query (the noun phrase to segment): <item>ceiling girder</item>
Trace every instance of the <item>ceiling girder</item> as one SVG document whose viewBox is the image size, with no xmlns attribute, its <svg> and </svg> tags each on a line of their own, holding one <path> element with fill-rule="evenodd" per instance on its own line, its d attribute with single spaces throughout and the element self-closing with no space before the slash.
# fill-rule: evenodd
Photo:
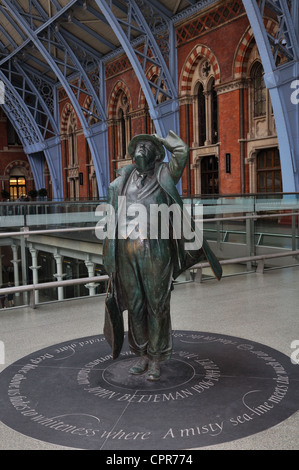
<svg viewBox="0 0 299 470">
<path fill-rule="evenodd" d="M 62 35 L 50 26 L 43 30 L 42 34 L 37 34 L 37 32 L 32 30 L 26 20 L 22 17 L 20 5 L 12 4 L 12 0 L 2 0 L 7 7 L 12 15 L 25 32 L 51 68 L 61 84 L 65 89 L 77 113 L 83 127 L 84 128 L 88 127 L 88 121 L 71 89 L 70 85 L 67 78 L 68 74 L 77 72 L 80 83 L 84 83 L 84 94 L 88 89 L 88 93 L 91 99 L 91 107 L 95 106 L 98 119 L 102 120 L 106 118 L 102 105 L 87 75 L 76 56 Z M 40 14 L 43 16 L 43 20 L 47 23 L 48 19 L 46 14 L 36 2 L 32 0 L 38 9 Z M 56 56 L 59 50 L 61 58 Z"/>
<path fill-rule="evenodd" d="M 172 101 L 176 101 L 178 97 L 178 92 L 176 84 L 167 66 L 160 49 L 153 34 L 139 8 L 135 0 L 124 0 L 121 6 L 125 17 L 120 19 L 114 13 L 113 7 L 119 8 L 119 2 L 116 0 L 110 0 L 108 4 L 105 0 L 96 0 L 97 5 L 106 18 L 114 32 L 117 36 L 133 67 L 142 88 L 148 104 L 150 113 L 152 118 L 155 122 L 157 131 L 164 134 L 166 130 L 163 124 L 163 113 L 165 106 L 159 106 L 158 101 L 159 95 L 165 96 Z M 143 35 L 143 51 L 138 48 L 133 48 L 131 43 L 134 38 L 134 32 L 141 32 Z M 150 63 L 155 65 L 158 77 L 158 79 L 152 80 L 146 76 L 147 68 Z M 172 111 L 176 112 L 175 104 Z M 126 7 L 124 12 L 124 6 Z"/>
</svg>

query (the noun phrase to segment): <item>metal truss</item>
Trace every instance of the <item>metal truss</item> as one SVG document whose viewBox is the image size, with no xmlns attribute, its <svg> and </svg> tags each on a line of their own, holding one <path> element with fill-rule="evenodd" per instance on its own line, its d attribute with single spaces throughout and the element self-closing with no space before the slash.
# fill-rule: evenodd
<svg viewBox="0 0 299 470">
<path fill-rule="evenodd" d="M 44 187 L 44 159 L 45 157 L 52 176 L 54 198 L 63 198 L 62 190 L 61 165 L 55 164 L 55 157 L 53 160 L 53 147 L 56 147 L 60 159 L 60 146 L 59 133 L 54 116 L 55 91 L 53 84 L 46 83 L 43 79 L 38 77 L 35 70 L 32 74 L 29 69 L 26 73 L 21 64 L 16 55 L 13 60 L 11 59 L 2 64 L 0 75 L 1 79 L 5 85 L 5 102 L 3 106 L 6 114 L 15 128 L 21 140 L 31 166 L 37 188 Z M 24 39 L 24 35 L 21 29 L 16 25 L 12 23 L 12 19 L 1 6 L 1 11 L 9 22 L 13 25 L 21 37 Z M 12 37 L 6 32 L 5 36 L 14 47 L 17 47 Z M 39 92 L 43 88 L 44 93 Z"/>
<path fill-rule="evenodd" d="M 299 105 L 298 100 L 294 99 L 294 94 L 299 87 L 299 11 L 298 0 L 242 0 L 253 31 L 264 69 L 264 74 L 265 83 L 270 93 L 275 119 L 280 151 L 283 186 L 284 192 L 290 192 L 299 191 Z M 272 17 L 276 19 L 278 26 L 275 37 L 267 33 L 264 24 L 264 16 L 270 13 Z"/>
<path fill-rule="evenodd" d="M 34 177 L 37 189 L 44 187 L 44 157 L 46 160 L 51 174 L 54 197 L 56 199 L 63 199 L 62 184 L 61 155 L 60 150 L 61 148 L 60 139 L 55 136 L 50 136 L 46 141 L 42 133 L 43 127 L 39 127 L 35 119 L 37 110 L 33 107 L 30 109 L 27 102 L 24 101 L 23 97 L 12 84 L 4 73 L 0 70 L 0 78 L 5 85 L 5 103 L 2 105 L 5 113 L 9 118 L 20 138 L 23 145 L 24 151 L 27 155 Z M 25 92 L 24 97 L 33 97 L 31 93 Z"/>
<path fill-rule="evenodd" d="M 151 2 L 146 2 L 143 0 L 124 0 L 120 2 L 117 0 L 95 0 L 102 13 L 118 38 L 132 65 L 143 91 L 148 104 L 151 117 L 155 124 L 157 132 L 164 135 L 171 129 L 178 133 L 178 91 L 176 81 L 176 76 L 177 68 L 175 60 L 177 55 L 173 53 L 175 46 L 175 38 L 171 24 L 168 25 L 170 30 L 169 39 L 171 54 L 169 54 L 169 69 L 168 67 L 153 32 L 155 25 L 147 22 L 140 8 L 150 7 L 152 15 L 148 15 L 148 21 L 153 21 L 162 23 L 167 21 L 167 16 L 159 17 L 152 7 Z M 143 46 L 133 48 L 132 43 L 137 36 L 142 36 L 143 40 Z M 153 66 L 156 72 L 154 81 L 147 77 L 147 70 L 149 66 Z M 121 17 L 115 15 L 115 10 L 122 13 Z"/>
<path fill-rule="evenodd" d="M 112 54 L 124 50 L 133 66 L 147 100 L 151 116 L 159 133 L 164 135 L 171 129 L 179 133 L 178 110 L 177 59 L 173 12 L 157 0 L 95 0 L 99 9 L 95 9 L 87 0 L 70 0 L 63 6 L 56 0 L 48 0 L 46 11 L 38 0 L 1 0 L 6 9 L 0 5 L 0 10 L 23 41 L 18 45 L 2 26 L 1 30 L 8 41 L 9 45 L 0 42 L 0 64 L 11 94 L 15 99 L 9 102 L 14 104 L 21 110 L 26 109 L 28 128 L 25 134 L 23 128 L 20 136 L 31 161 L 37 184 L 43 180 L 41 160 L 42 151 L 45 154 L 52 178 L 60 188 L 55 194 L 62 198 L 61 163 L 59 116 L 57 91 L 59 86 L 63 87 L 72 104 L 79 119 L 90 148 L 97 176 L 100 196 L 105 196 L 109 181 L 109 168 L 104 70 L 105 58 L 94 48 L 64 28 L 63 24 L 66 20 L 93 37 L 97 43 L 101 43 L 108 47 Z M 72 7 L 83 8 L 96 18 L 111 26 L 121 45 L 120 50 L 98 31 L 94 31 L 87 25 L 78 21 L 72 11 Z M 192 9 L 212 2 L 210 0 L 187 0 Z M 16 110 L 6 105 L 6 111 L 11 119 Z M 147 73 L 151 66 L 154 71 L 149 77 Z M 37 70 L 27 62 L 37 65 Z M 175 11 L 180 6 L 177 1 Z M 121 14 L 116 17 L 115 11 Z"/>
<path fill-rule="evenodd" d="M 97 176 L 100 196 L 105 195 L 109 180 L 108 161 L 107 132 L 105 101 L 100 101 L 98 92 L 95 88 L 90 77 L 74 51 L 60 30 L 59 25 L 54 25 L 55 19 L 63 17 L 66 12 L 66 8 L 62 9 L 56 0 L 52 0 L 51 3 L 56 12 L 50 19 L 37 0 L 29 0 L 29 13 L 15 0 L 2 0 L 10 14 L 26 34 L 27 38 L 22 45 L 27 44 L 28 40 L 32 42 L 41 55 L 44 66 L 52 71 L 60 84 L 65 90 L 80 120 L 85 135 L 89 144 Z M 92 53 L 89 47 L 88 53 L 92 58 L 94 64 L 99 62 L 99 57 Z M 81 43 L 77 48 L 83 49 L 85 45 Z M 76 2 L 68 2 L 68 7 Z M 84 53 L 85 59 L 87 54 L 86 46 Z M 99 78 L 93 82 L 99 83 Z M 96 123 L 91 125 L 91 121 Z"/>
</svg>

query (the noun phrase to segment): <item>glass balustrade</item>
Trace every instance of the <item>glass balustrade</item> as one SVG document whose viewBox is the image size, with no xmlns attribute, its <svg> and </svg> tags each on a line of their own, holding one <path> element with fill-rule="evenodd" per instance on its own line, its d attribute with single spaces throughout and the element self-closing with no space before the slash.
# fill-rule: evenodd
<svg viewBox="0 0 299 470">
<path fill-rule="evenodd" d="M 35 202 L 0 202 L 0 258 L 1 262 L 0 279 L 3 288 L 7 287 L 9 281 L 16 286 L 66 280 L 74 280 L 74 284 L 63 287 L 48 287 L 34 294 L 36 303 L 86 296 L 105 295 L 108 282 L 102 280 L 96 283 L 75 284 L 76 279 L 105 275 L 102 263 L 102 243 L 95 235 L 95 228 L 101 217 L 97 207 L 106 201 L 71 201 L 67 202 L 37 201 Z M 182 198 L 187 212 L 202 227 L 205 238 L 209 241 L 218 258 L 222 260 L 249 257 L 265 253 L 280 253 L 299 250 L 299 232 L 298 227 L 299 205 L 299 193 L 294 194 L 232 195 L 218 195 L 206 197 L 193 196 Z M 225 274 L 248 272 L 254 263 L 248 261 L 244 263 L 233 263 L 230 267 L 226 267 Z M 29 293 L 14 294 L 14 305 L 28 304 Z M 190 282 L 195 278 L 196 270 L 191 271 L 180 277 L 179 282 Z M 25 230 L 27 235 L 21 235 Z"/>
</svg>

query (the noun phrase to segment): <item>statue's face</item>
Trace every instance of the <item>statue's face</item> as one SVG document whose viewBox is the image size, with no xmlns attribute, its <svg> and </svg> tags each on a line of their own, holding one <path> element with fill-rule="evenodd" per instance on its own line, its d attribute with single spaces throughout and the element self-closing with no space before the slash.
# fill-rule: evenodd
<svg viewBox="0 0 299 470">
<path fill-rule="evenodd" d="M 135 150 L 134 161 L 139 172 L 148 171 L 154 168 L 157 155 L 155 146 L 152 142 L 148 141 L 145 141 L 138 143 Z"/>
</svg>

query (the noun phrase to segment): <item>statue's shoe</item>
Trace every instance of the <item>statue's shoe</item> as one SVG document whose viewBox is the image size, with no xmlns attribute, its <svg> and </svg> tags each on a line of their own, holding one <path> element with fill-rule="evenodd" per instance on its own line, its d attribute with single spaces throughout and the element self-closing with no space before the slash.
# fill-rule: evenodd
<svg viewBox="0 0 299 470">
<path fill-rule="evenodd" d="M 144 373 L 147 370 L 149 361 L 147 357 L 148 356 L 141 356 L 134 366 L 131 367 L 129 371 L 130 373 L 136 375 Z"/>
<path fill-rule="evenodd" d="M 150 381 L 154 381 L 159 380 L 160 376 L 160 368 L 159 361 L 154 360 L 149 362 L 148 370 L 146 378 Z"/>
</svg>

